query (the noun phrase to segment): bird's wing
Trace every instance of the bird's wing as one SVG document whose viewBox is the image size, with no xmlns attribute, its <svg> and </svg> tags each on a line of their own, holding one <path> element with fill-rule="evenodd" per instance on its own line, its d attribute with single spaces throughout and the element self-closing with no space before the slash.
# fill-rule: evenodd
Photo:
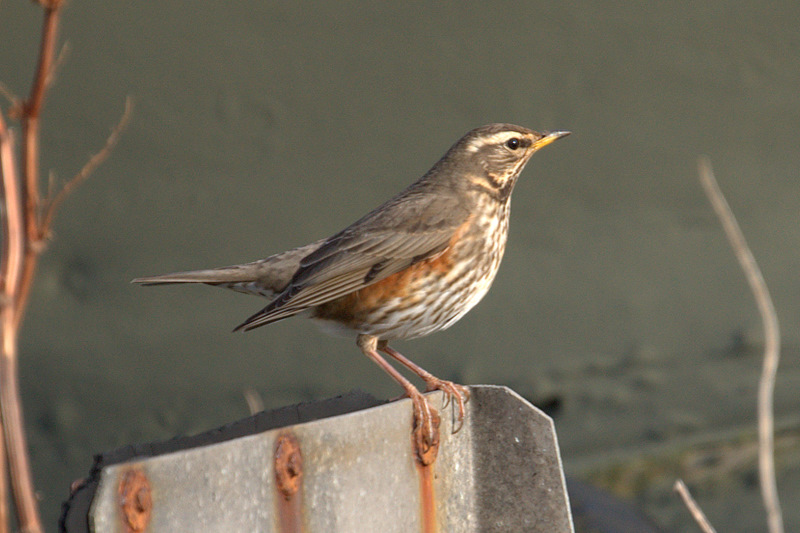
<svg viewBox="0 0 800 533">
<path fill-rule="evenodd" d="M 247 330 L 279 320 L 333 300 L 379 281 L 421 260 L 435 256 L 445 250 L 458 229 L 469 220 L 470 210 L 455 196 L 433 195 L 428 202 L 425 196 L 410 200 L 401 196 L 385 204 L 330 239 L 301 260 L 299 268 L 286 289 L 266 307 L 235 329 Z"/>
</svg>

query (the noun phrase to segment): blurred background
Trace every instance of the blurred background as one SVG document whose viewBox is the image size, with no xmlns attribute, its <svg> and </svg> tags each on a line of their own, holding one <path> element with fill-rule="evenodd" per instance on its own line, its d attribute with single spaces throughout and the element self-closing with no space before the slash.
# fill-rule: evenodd
<svg viewBox="0 0 800 533">
<path fill-rule="evenodd" d="M 88 475 L 92 454 L 124 445 L 199 432 L 248 415 L 245 390 L 258 392 L 267 408 L 332 396 L 357 388 L 384 398 L 398 395 L 398 386 L 358 352 L 353 339 L 328 337 L 298 318 L 243 334 L 230 330 L 267 302 L 211 287 L 140 288 L 129 284 L 132 277 L 250 261 L 333 234 L 419 177 L 468 129 L 490 122 L 510 122 L 541 130 L 566 129 L 574 134 L 534 156 L 514 192 L 509 246 L 494 288 L 473 312 L 446 332 L 395 346 L 440 377 L 468 384 L 507 384 L 554 415 L 567 472 L 634 502 L 667 531 L 696 531 L 687 512 L 669 487 L 683 476 L 718 530 L 762 531 L 764 522 L 755 463 L 755 396 L 764 340 L 755 302 L 697 180 L 696 157 L 706 153 L 765 274 L 783 327 L 783 358 L 776 389 L 777 465 L 787 530 L 800 530 L 800 449 L 798 320 L 800 316 L 800 196 L 798 134 L 800 122 L 800 4 L 748 2 L 488 2 L 477 5 L 405 3 L 153 2 L 104 2 L 70 1 L 60 34 L 70 48 L 44 109 L 42 169 L 65 181 L 101 146 L 130 94 L 136 99 L 133 121 L 110 160 L 61 208 L 49 249 L 43 257 L 21 336 L 21 378 L 33 465 L 46 523 L 53 527 L 72 480 Z M 41 16 L 31 1 L 0 2 L 0 80 L 20 97 L 27 93 L 35 64 Z"/>
</svg>

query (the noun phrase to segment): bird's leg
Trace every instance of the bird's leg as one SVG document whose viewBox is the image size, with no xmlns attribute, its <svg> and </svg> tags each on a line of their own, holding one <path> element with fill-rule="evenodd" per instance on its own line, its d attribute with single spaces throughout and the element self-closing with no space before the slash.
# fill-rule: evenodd
<svg viewBox="0 0 800 533">
<path fill-rule="evenodd" d="M 432 463 L 435 458 L 439 442 L 439 434 L 438 430 L 440 421 L 439 416 L 435 409 L 431 407 L 426 399 L 418 389 L 396 369 L 389 364 L 377 351 L 378 339 L 370 335 L 360 334 L 357 339 L 357 343 L 362 352 L 393 378 L 397 382 L 402 386 L 407 396 L 412 400 L 414 412 L 414 440 L 417 454 L 420 460 L 426 465 Z"/>
<path fill-rule="evenodd" d="M 469 400 L 470 394 L 467 387 L 445 380 L 436 377 L 389 346 L 386 340 L 378 341 L 377 348 L 391 357 L 416 374 L 427 383 L 427 391 L 440 390 L 445 394 L 445 406 L 452 400 L 458 407 L 458 425 L 453 431 L 454 434 L 459 431 L 463 425 L 463 421 L 465 414 L 465 402 Z"/>
</svg>

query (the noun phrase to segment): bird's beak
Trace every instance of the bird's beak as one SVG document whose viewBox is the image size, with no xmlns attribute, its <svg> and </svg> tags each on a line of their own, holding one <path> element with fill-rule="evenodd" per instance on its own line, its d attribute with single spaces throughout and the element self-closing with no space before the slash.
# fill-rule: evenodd
<svg viewBox="0 0 800 533">
<path fill-rule="evenodd" d="M 533 143 L 531 146 L 532 151 L 536 151 L 548 145 L 557 140 L 570 134 L 572 132 L 566 131 L 556 131 L 552 132 L 542 132 L 543 137 Z"/>
</svg>

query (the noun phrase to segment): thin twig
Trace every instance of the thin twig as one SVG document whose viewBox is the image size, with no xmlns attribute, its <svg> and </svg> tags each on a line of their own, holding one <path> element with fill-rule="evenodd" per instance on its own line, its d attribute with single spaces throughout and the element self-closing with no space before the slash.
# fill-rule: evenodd
<svg viewBox="0 0 800 533">
<path fill-rule="evenodd" d="M 51 76 L 55 47 L 58 31 L 60 2 L 56 2 L 55 5 L 44 5 L 45 13 L 37 68 L 26 105 L 26 115 L 39 117 Z"/>
<path fill-rule="evenodd" d="M 76 175 L 71 178 L 52 199 L 46 201 L 40 227 L 41 232 L 40 239 L 45 238 L 51 226 L 55 213 L 63 201 L 95 171 L 108 157 L 118 142 L 132 115 L 133 107 L 133 97 L 127 96 L 125 103 L 125 108 L 121 117 L 107 138 L 103 147 L 89 159 Z"/>
<path fill-rule="evenodd" d="M 36 248 L 40 213 L 39 178 L 40 115 L 51 74 L 62 0 L 38 0 L 44 9 L 43 23 L 36 71 L 28 98 L 19 106 L 23 133 L 21 148 L 21 175 L 16 173 L 17 166 L 4 156 L 4 167 L 2 198 L 6 212 L 4 235 L 9 241 L 3 245 L 3 253 L 8 254 L 2 261 L 4 282 L 3 289 L 4 300 L 0 313 L 2 340 L 2 356 L 0 360 L 0 402 L 9 471 L 19 527 L 24 533 L 41 533 L 42 527 L 32 476 L 24 425 L 18 375 L 18 334 L 20 321 L 31 285 L 39 250 Z"/>
<path fill-rule="evenodd" d="M 766 510 L 769 533 L 782 533 L 784 529 L 774 467 L 774 428 L 773 399 L 775 380 L 779 362 L 780 332 L 776 312 L 766 284 L 756 261 L 727 202 L 716 181 L 710 161 L 707 157 L 700 157 L 699 162 L 699 174 L 702 185 L 720 221 L 745 275 L 756 300 L 763 324 L 765 339 L 762 373 L 759 383 L 758 396 L 759 473 L 762 496 Z"/>
<path fill-rule="evenodd" d="M 23 128 L 22 161 L 22 172 L 26 184 L 23 190 L 26 213 L 26 232 L 30 242 L 35 242 L 37 233 L 39 233 L 38 223 L 39 191 L 38 183 L 39 175 L 39 119 L 51 74 L 60 17 L 60 1 L 39 1 L 45 11 L 37 67 L 28 98 L 23 104 L 22 121 Z M 33 276 L 25 273 L 22 278 L 29 279 Z"/>
<path fill-rule="evenodd" d="M 0 262 L 0 268 L 2 272 L 0 279 L 0 287 L 3 291 L 5 296 L 0 304 L 4 306 L 14 304 L 10 300 L 10 296 L 13 292 L 18 273 L 12 272 L 9 278 L 10 258 L 13 247 L 21 246 L 17 243 L 22 241 L 20 233 L 18 242 L 14 241 L 15 237 L 10 234 L 13 229 L 12 223 L 16 222 L 20 232 L 22 225 L 22 214 L 18 207 L 20 203 L 19 198 L 12 196 L 10 200 L 16 200 L 16 202 L 9 201 L 9 194 L 18 193 L 19 188 L 14 186 L 18 183 L 14 154 L 14 143 L 13 138 L 5 123 L 2 113 L 0 113 L 0 180 L 0 197 L 3 201 L 3 209 L 0 209 L 0 221 L 2 225 L 3 236 L 2 243 L 2 258 Z"/>
<path fill-rule="evenodd" d="M 6 454 L 1 460 L 7 459 L 20 528 L 27 532 L 42 532 L 33 485 L 22 416 L 21 400 L 19 395 L 17 365 L 17 330 L 15 323 L 17 296 L 21 281 L 25 251 L 24 211 L 22 196 L 22 181 L 17 173 L 14 156 L 13 141 L 0 115 L 0 167 L 2 178 L 0 193 L 3 203 L 3 231 L 2 258 L 3 300 L 0 309 L 0 333 L 2 337 L 0 363 L 0 406 Z M 8 523 L 4 522 L 0 526 L 7 531 Z M 4 485 L 3 492 L 7 491 Z"/>
<path fill-rule="evenodd" d="M 0 533 L 8 533 L 9 522 L 10 516 L 8 503 L 9 501 L 8 497 L 9 493 L 8 486 L 8 466 L 5 460 L 0 463 L 0 475 L 3 479 L 0 479 Z M 7 457 L 4 438 L 0 438 L 0 457 L 4 458 Z M 3 426 L 4 425 L 0 424 L 0 434 L 2 434 Z"/>
<path fill-rule="evenodd" d="M 71 49 L 69 42 L 65 42 L 61 47 L 57 55 L 56 55 L 46 79 L 46 85 L 48 88 L 54 84 L 61 68 L 69 56 Z"/>
<path fill-rule="evenodd" d="M 685 483 L 679 478 L 672 487 L 679 494 L 687 508 L 692 515 L 695 521 L 704 533 L 716 533 L 716 531 L 710 523 L 700 507 L 698 505 L 691 495 Z"/>
<path fill-rule="evenodd" d="M 15 207 L 9 206 L 6 190 L 11 187 L 17 189 L 18 195 L 18 188 L 11 185 L 18 183 L 18 177 L 16 171 L 15 152 L 13 138 L 6 126 L 2 113 L 0 113 L 0 197 L 3 203 L 3 207 L 0 211 L 0 224 L 3 232 L 2 251 L 2 258 L 0 262 L 0 319 L 0 332 L 3 336 L 1 345 L 5 347 L 6 337 L 4 327 L 7 319 L 9 323 L 13 318 L 13 287 L 8 283 L 9 277 L 18 276 L 13 270 L 9 263 L 12 246 L 17 248 L 25 236 L 21 226 L 20 197 L 16 197 Z M 8 533 L 9 529 L 8 486 L 8 469 L 6 448 L 3 436 L 5 432 L 6 423 L 0 416 L 0 533 Z M 11 228 L 9 216 L 18 221 L 15 237 L 10 236 Z M 12 207 L 10 214 L 8 207 Z M 12 285 L 16 281 L 11 279 Z M 23 251 L 19 250 L 20 257 Z M 14 191 L 11 198 L 14 199 Z"/>
<path fill-rule="evenodd" d="M 37 263 L 37 257 L 41 251 L 40 211 L 41 203 L 39 187 L 40 115 L 51 76 L 60 19 L 62 0 L 37 0 L 44 10 L 44 15 L 37 67 L 28 98 L 22 104 L 21 119 L 23 134 L 21 149 L 21 170 L 23 182 L 22 191 L 25 214 L 25 228 L 26 238 L 25 257 L 22 263 L 23 268 L 19 291 L 15 308 L 15 325 L 18 329 L 25 310 Z"/>
<path fill-rule="evenodd" d="M 248 406 L 249 411 L 252 416 L 260 412 L 264 411 L 264 404 L 263 400 L 258 392 L 253 388 L 248 388 L 243 391 L 244 397 Z"/>
<path fill-rule="evenodd" d="M 57 69 L 68 47 L 62 48 L 59 57 L 54 57 L 63 0 L 36 0 L 44 10 L 37 66 L 29 95 L 25 101 L 16 100 L 3 86 L 2 93 L 12 100 L 11 112 L 20 120 L 23 130 L 19 166 L 14 155 L 13 140 L 6 127 L 4 117 L 0 114 L 0 198 L 0 222 L 3 234 L 0 282 L 2 297 L 0 304 L 0 406 L 5 449 L 0 448 L 0 462 L 8 467 L 20 531 L 27 533 L 42 533 L 42 527 L 32 478 L 24 426 L 18 375 L 18 332 L 26 307 L 38 259 L 43 249 L 43 241 L 59 204 L 104 161 L 118 141 L 120 134 L 130 117 L 131 101 L 127 100 L 126 109 L 119 123 L 112 131 L 105 144 L 64 187 L 52 200 L 42 201 L 39 188 L 40 116 L 48 89 L 54 80 Z M 0 466 L 0 533 L 8 532 L 8 511 L 3 504 L 7 499 L 6 475 Z"/>
<path fill-rule="evenodd" d="M 18 104 L 19 99 L 4 83 L 0 82 L 0 93 L 8 102 L 12 107 Z"/>
</svg>

